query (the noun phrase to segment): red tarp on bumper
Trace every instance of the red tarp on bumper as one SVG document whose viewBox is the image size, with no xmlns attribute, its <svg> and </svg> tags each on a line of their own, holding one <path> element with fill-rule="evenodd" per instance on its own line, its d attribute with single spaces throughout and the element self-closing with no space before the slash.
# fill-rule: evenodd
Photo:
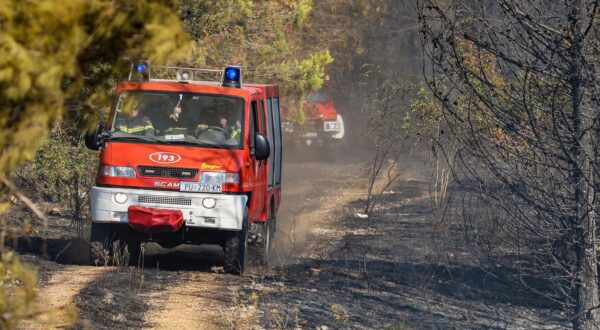
<svg viewBox="0 0 600 330">
<path fill-rule="evenodd" d="M 130 206 L 128 209 L 128 213 L 129 225 L 134 229 L 141 232 L 148 233 L 171 232 L 176 232 L 183 226 L 183 213 L 179 210 L 175 210 L 157 209 L 138 206 Z"/>
</svg>

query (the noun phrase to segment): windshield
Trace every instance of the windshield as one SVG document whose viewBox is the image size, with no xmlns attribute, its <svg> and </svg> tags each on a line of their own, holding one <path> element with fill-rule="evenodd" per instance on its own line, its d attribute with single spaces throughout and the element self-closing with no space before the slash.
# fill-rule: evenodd
<svg viewBox="0 0 600 330">
<path fill-rule="evenodd" d="M 111 140 L 137 140 L 152 143 L 200 145 L 204 147 L 229 148 L 238 149 L 242 148 L 244 100 L 240 98 L 218 95 L 148 91 L 126 91 L 120 94 L 117 104 L 111 132 Z"/>
<path fill-rule="evenodd" d="M 330 99 L 323 89 L 312 93 L 307 96 L 306 99 L 308 103 L 326 103 L 330 101 Z"/>
</svg>

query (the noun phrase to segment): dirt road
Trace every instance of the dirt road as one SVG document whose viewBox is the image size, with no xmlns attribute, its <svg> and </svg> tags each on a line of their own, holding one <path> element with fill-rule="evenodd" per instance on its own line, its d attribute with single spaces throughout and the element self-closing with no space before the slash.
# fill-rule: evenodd
<svg viewBox="0 0 600 330">
<path fill-rule="evenodd" d="M 183 246 L 169 250 L 150 244 L 146 246 L 145 260 L 142 267 L 96 267 L 67 265 L 74 258 L 61 256 L 62 264 L 35 257 L 26 258 L 39 268 L 41 281 L 39 296 L 39 304 L 58 306 L 73 304 L 79 312 L 79 324 L 97 329 L 119 328 L 196 329 L 251 328 L 261 323 L 257 297 L 245 292 L 250 288 L 281 285 L 279 271 L 272 272 L 253 265 L 245 276 L 240 277 L 222 274 L 222 251 L 217 247 L 205 247 Z M 310 162 L 285 163 L 284 173 L 283 202 L 279 213 L 276 246 L 276 263 L 284 268 L 302 256 L 311 254 L 311 241 L 319 224 L 340 211 L 345 204 L 359 197 L 358 183 L 360 176 L 359 165 Z M 74 256 L 86 249 L 78 245 L 75 250 L 68 248 L 61 254 Z M 68 239 L 51 239 L 49 244 L 64 245 Z M 57 246 L 53 250 L 63 250 Z"/>
<path fill-rule="evenodd" d="M 561 327 L 551 319 L 560 312 L 552 304 L 518 285 L 510 264 L 496 266 L 493 270 L 481 268 L 473 259 L 461 235 L 461 228 L 443 219 L 433 205 L 424 164 L 417 164 L 383 195 L 386 203 L 368 218 L 357 216 L 362 204 L 361 173 L 359 165 L 350 162 L 330 163 L 304 161 L 284 164 L 284 201 L 279 212 L 276 247 L 276 270 L 252 266 L 243 277 L 222 274 L 222 250 L 217 247 L 182 246 L 168 251 L 148 244 L 144 262 L 138 267 L 93 267 L 68 264 L 87 252 L 85 245 L 56 235 L 67 234 L 67 226 L 56 219 L 49 245 L 50 260 L 36 256 L 23 256 L 26 261 L 37 266 L 41 274 L 39 304 L 55 306 L 73 305 L 79 313 L 79 326 L 97 329 L 132 328 L 179 329 L 330 328 L 356 328 L 421 329 L 444 328 L 476 329 L 487 328 L 539 328 L 548 324 L 554 328 Z M 17 249 L 25 254 L 29 243 L 21 242 Z"/>
</svg>

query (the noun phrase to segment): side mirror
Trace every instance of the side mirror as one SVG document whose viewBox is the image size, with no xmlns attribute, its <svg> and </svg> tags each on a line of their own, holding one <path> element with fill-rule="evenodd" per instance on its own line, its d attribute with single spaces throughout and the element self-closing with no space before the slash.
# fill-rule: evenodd
<svg viewBox="0 0 600 330">
<path fill-rule="evenodd" d="M 270 147 L 269 142 L 265 135 L 261 133 L 256 133 L 255 138 L 255 156 L 257 160 L 262 160 L 267 159 L 270 155 Z"/>
<path fill-rule="evenodd" d="M 86 132 L 84 140 L 85 142 L 85 146 L 90 149 L 93 150 L 98 150 L 100 147 L 102 142 L 101 135 L 103 131 L 103 127 L 102 123 L 99 123 L 97 127 L 94 129 L 90 131 Z"/>
</svg>

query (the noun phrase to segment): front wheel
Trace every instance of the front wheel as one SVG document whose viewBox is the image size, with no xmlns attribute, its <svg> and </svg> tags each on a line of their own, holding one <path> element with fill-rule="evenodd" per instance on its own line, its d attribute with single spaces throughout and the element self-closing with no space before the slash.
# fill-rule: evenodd
<svg viewBox="0 0 600 330">
<path fill-rule="evenodd" d="M 111 259 L 113 240 L 113 234 L 111 229 L 110 224 L 92 222 L 91 230 L 90 245 L 90 263 L 97 266 L 102 265 L 106 266 L 110 263 Z"/>
<path fill-rule="evenodd" d="M 247 256 L 248 248 L 247 250 L 248 232 L 248 210 L 246 206 L 244 214 L 241 230 L 227 235 L 224 246 L 224 258 L 225 256 L 224 268 L 225 272 L 232 274 L 240 275 L 244 272 L 247 262 Z"/>
<path fill-rule="evenodd" d="M 92 223 L 90 242 L 90 261 L 92 265 L 101 266 L 113 265 L 118 266 L 123 266 L 127 264 L 136 265 L 141 261 L 140 257 L 142 238 L 139 233 L 133 232 L 127 227 L 124 228 L 106 223 Z"/>
</svg>

